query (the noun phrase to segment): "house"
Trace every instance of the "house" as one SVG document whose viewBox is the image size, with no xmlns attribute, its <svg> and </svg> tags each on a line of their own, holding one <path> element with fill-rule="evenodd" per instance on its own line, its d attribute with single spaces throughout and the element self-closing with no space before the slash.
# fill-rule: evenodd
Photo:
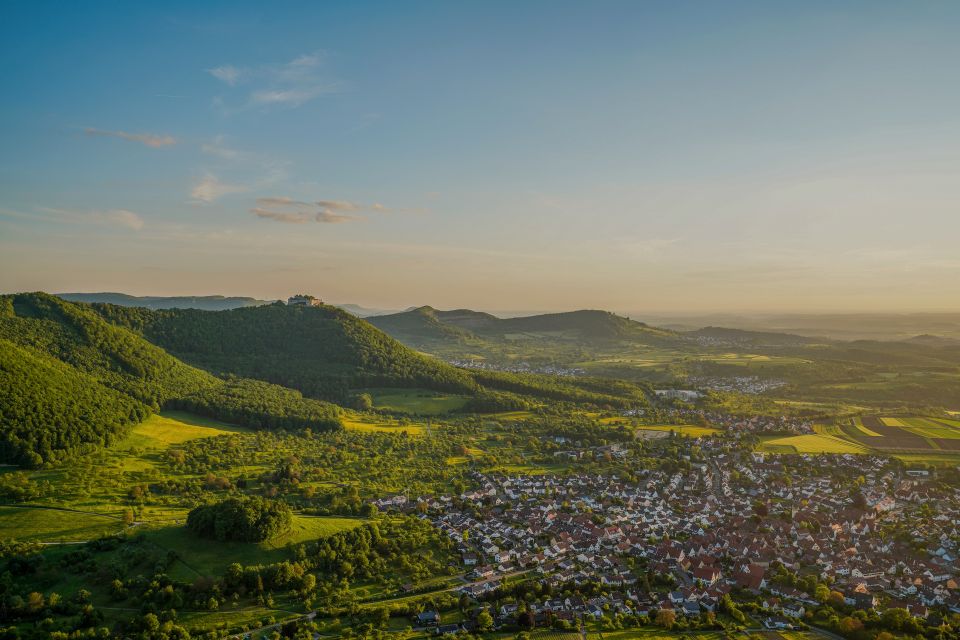
<svg viewBox="0 0 960 640">
<path fill-rule="evenodd" d="M 441 620 L 440 615 L 437 611 L 429 610 L 418 614 L 414 617 L 414 621 L 417 626 L 424 627 L 438 626 Z"/>
<path fill-rule="evenodd" d="M 710 566 L 702 566 L 694 569 L 692 573 L 694 579 L 708 585 L 712 585 L 718 581 L 721 577 L 721 573 L 718 568 Z"/>
<path fill-rule="evenodd" d="M 768 618 L 764 621 L 764 625 L 769 629 L 786 630 L 792 630 L 793 626 L 788 619 L 778 616 Z"/>
<path fill-rule="evenodd" d="M 742 588 L 755 592 L 757 592 L 766 587 L 765 574 L 765 568 L 758 564 L 752 564 L 743 566 L 737 572 L 734 577 L 735 583 Z"/>
</svg>

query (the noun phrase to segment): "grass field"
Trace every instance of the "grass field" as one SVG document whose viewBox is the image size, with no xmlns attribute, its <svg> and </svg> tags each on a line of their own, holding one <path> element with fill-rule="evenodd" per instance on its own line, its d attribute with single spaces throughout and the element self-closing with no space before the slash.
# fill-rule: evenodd
<svg viewBox="0 0 960 640">
<path fill-rule="evenodd" d="M 637 431 L 656 431 L 677 433 L 678 435 L 692 437 L 697 437 L 714 435 L 720 433 L 719 429 L 694 425 L 657 424 L 659 425 L 641 425 L 637 427 Z"/>
<path fill-rule="evenodd" d="M 371 395 L 376 409 L 421 415 L 440 415 L 462 408 L 468 400 L 465 396 L 443 393 L 422 389 L 371 388 L 360 390 Z"/>
<path fill-rule="evenodd" d="M 827 453 L 834 454 L 864 454 L 870 452 L 868 448 L 835 436 L 820 434 L 804 435 L 772 438 L 763 440 L 756 450 L 761 452 L 774 453 L 813 454 Z"/>
<path fill-rule="evenodd" d="M 164 449 L 170 445 L 200 438 L 211 437 L 233 433 L 247 433 L 249 429 L 232 425 L 182 412 L 165 411 L 151 417 L 134 427 L 126 439 L 117 445 L 116 450 L 128 450 L 133 448 Z"/>
<path fill-rule="evenodd" d="M 32 541 L 48 543 L 84 541 L 120 531 L 123 527 L 121 520 L 96 514 L 41 508 L 0 506 L 0 538 L 12 538 L 23 541 Z"/>
<path fill-rule="evenodd" d="M 960 466 L 960 453 L 940 452 L 932 451 L 929 453 L 908 453 L 902 454 L 896 453 L 892 456 L 909 464 L 930 465 L 937 467 L 951 467 Z"/>
<path fill-rule="evenodd" d="M 343 421 L 345 429 L 363 432 L 379 432 L 396 433 L 405 432 L 409 435 L 414 436 L 422 436 L 425 432 L 425 426 L 418 424 L 402 424 L 398 421 L 387 418 L 361 416 L 354 414 L 343 417 Z"/>
<path fill-rule="evenodd" d="M 240 562 L 244 564 L 273 563 L 288 557 L 287 547 L 293 545 L 325 537 L 363 525 L 364 519 L 309 516 L 296 515 L 292 531 L 275 539 L 261 543 L 221 542 L 200 538 L 192 534 L 180 525 L 152 528 L 145 531 L 148 541 L 166 550 L 173 550 L 180 560 L 172 571 L 175 576 L 189 581 L 200 575 L 220 575 L 231 562 Z"/>
<path fill-rule="evenodd" d="M 654 626 L 640 628 L 614 631 L 594 632 L 587 632 L 587 640 L 678 640 L 682 638 L 688 640 L 722 640 L 727 637 L 724 632 L 714 631 L 696 631 L 679 634 Z M 579 634 L 573 633 L 574 638 L 579 638 Z M 544 640 L 554 636 L 543 636 Z"/>
</svg>

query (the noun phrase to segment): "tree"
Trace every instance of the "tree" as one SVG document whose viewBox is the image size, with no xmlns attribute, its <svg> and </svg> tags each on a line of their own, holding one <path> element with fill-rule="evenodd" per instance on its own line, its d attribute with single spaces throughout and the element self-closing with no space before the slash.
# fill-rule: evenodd
<svg viewBox="0 0 960 640">
<path fill-rule="evenodd" d="M 838 628 L 843 634 L 850 634 L 863 628 L 863 623 L 857 619 L 849 616 L 841 619 Z"/>
<path fill-rule="evenodd" d="M 666 609 L 660 609 L 657 614 L 654 622 L 659 626 L 666 629 L 671 629 L 675 623 L 676 619 L 676 615 L 672 610 Z"/>
<path fill-rule="evenodd" d="M 477 629 L 482 632 L 490 631 L 493 627 L 493 619 L 491 615 L 488 611 L 484 610 L 477 617 Z"/>
</svg>

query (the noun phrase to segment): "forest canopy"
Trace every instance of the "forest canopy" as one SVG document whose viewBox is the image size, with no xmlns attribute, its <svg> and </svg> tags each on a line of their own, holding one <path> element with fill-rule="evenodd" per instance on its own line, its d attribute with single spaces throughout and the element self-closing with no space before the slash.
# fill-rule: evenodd
<svg viewBox="0 0 960 640">
<path fill-rule="evenodd" d="M 292 512 L 285 502 L 256 497 L 236 498 L 226 499 L 216 503 L 198 506 L 189 512 L 187 520 L 187 528 L 198 536 L 221 541 L 260 542 L 274 538 L 289 531 L 292 525 Z"/>
</svg>

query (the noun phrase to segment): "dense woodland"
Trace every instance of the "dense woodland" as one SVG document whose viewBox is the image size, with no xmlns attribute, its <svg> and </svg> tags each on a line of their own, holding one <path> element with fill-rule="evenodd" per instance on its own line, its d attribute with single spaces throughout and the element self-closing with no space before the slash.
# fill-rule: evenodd
<svg viewBox="0 0 960 640">
<path fill-rule="evenodd" d="M 102 385 L 92 375 L 84 373 L 46 355 L 0 339 L 0 425 L 0 462 L 36 467 L 48 463 L 56 463 L 66 458 L 107 445 L 122 435 L 127 427 L 144 419 L 150 412 L 145 405 L 111 388 Z"/>
<path fill-rule="evenodd" d="M 420 387 L 434 390 L 471 393 L 477 385 L 466 372 L 414 352 L 367 323 L 335 307 L 291 307 L 281 304 L 219 312 L 208 312 L 190 309 L 154 311 L 97 304 L 92 307 L 108 321 L 141 332 L 143 336 L 189 363 L 219 374 L 230 374 L 263 380 L 299 390 L 309 397 L 345 402 L 350 398 L 350 389 L 364 387 Z"/>
<path fill-rule="evenodd" d="M 196 535 L 221 541 L 259 542 L 271 539 L 289 531 L 292 523 L 292 514 L 290 508 L 282 501 L 264 499 L 259 497 L 248 497 L 242 498 L 232 497 L 212 504 L 200 505 L 191 510 L 187 519 L 187 528 Z"/>
<path fill-rule="evenodd" d="M 340 408 L 336 405 L 303 397 L 300 392 L 277 385 L 249 379 L 230 378 L 223 384 L 171 400 L 167 406 L 215 418 L 239 425 L 259 429 L 296 429 L 309 428 L 316 431 L 334 430 L 342 428 Z"/>
</svg>

